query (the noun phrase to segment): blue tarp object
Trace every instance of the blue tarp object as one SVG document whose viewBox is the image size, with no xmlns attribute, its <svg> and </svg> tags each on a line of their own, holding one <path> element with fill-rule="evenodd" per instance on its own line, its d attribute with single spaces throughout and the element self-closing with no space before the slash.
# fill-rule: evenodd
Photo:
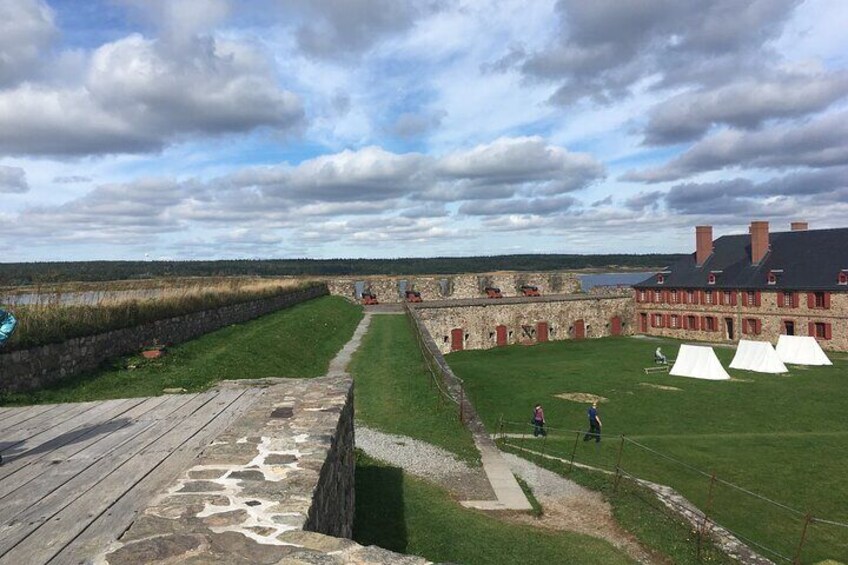
<svg viewBox="0 0 848 565">
<path fill-rule="evenodd" d="M 17 320 L 10 312 L 0 309 L 0 346 L 2 346 L 11 336 L 14 331 L 17 324 Z"/>
</svg>

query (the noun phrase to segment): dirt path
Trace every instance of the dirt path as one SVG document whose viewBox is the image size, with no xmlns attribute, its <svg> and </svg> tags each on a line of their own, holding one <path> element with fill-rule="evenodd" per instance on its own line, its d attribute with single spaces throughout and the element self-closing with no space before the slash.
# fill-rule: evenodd
<svg viewBox="0 0 848 565">
<path fill-rule="evenodd" d="M 599 493 L 585 488 L 563 477 L 512 454 L 503 454 L 504 458 L 509 464 L 513 472 L 530 486 L 543 509 L 543 515 L 539 518 L 523 513 L 510 513 L 507 519 L 512 522 L 559 531 L 571 531 L 603 539 L 625 552 L 632 558 L 641 563 L 670 565 L 671 561 L 644 548 L 633 535 L 623 529 L 614 518 L 611 507 Z"/>
</svg>

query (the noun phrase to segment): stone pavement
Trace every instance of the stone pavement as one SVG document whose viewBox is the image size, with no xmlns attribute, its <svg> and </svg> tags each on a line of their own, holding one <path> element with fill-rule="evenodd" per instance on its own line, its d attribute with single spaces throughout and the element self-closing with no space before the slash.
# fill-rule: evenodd
<svg viewBox="0 0 848 565">
<path fill-rule="evenodd" d="M 353 523 L 354 489 L 353 383 L 345 367 L 368 327 L 370 316 L 365 317 L 349 342 L 331 363 L 327 376 L 315 379 L 268 379 L 222 383 L 222 388 L 264 387 L 264 393 L 245 414 L 203 450 L 198 458 L 147 506 L 121 538 L 96 556 L 92 563 L 119 565 L 143 563 L 174 564 L 332 564 L 355 563 L 364 565 L 397 564 L 424 565 L 429 562 L 419 557 L 401 555 L 375 547 L 363 547 L 344 537 L 350 537 Z"/>
</svg>

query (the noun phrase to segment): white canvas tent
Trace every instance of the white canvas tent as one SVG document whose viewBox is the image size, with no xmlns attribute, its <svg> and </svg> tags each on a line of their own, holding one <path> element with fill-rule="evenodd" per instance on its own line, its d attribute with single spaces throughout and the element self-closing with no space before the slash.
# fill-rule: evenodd
<svg viewBox="0 0 848 565">
<path fill-rule="evenodd" d="M 784 363 L 788 363 L 802 365 L 832 365 L 832 364 L 813 336 L 798 336 L 780 335 L 776 350 L 779 357 Z"/>
<path fill-rule="evenodd" d="M 730 377 L 721 364 L 712 348 L 708 346 L 703 346 L 687 345 L 685 344 L 680 346 L 678 354 L 673 367 L 669 373 L 669 375 L 697 378 L 711 380 L 728 380 Z"/>
<path fill-rule="evenodd" d="M 744 340 L 740 340 L 735 356 L 730 364 L 730 368 L 766 373 L 776 374 L 789 372 L 786 367 L 779 357 L 771 343 L 767 342 Z"/>
</svg>

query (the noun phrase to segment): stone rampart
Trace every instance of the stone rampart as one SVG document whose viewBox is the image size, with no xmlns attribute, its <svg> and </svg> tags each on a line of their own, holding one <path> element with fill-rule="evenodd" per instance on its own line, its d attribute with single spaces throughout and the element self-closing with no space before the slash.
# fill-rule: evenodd
<svg viewBox="0 0 848 565">
<path fill-rule="evenodd" d="M 166 490 L 152 500 L 118 541 L 94 558 L 94 562 L 116 565 L 191 563 L 309 563 L 331 564 L 356 563 L 367 565 L 398 563 L 422 565 L 427 561 L 417 557 L 400 555 L 375 547 L 363 547 L 350 540 L 354 515 L 354 417 L 352 380 L 345 376 L 310 379 L 273 379 L 229 382 L 221 386 L 270 385 L 250 409 L 204 450 L 192 467 L 182 472 Z"/>
<path fill-rule="evenodd" d="M 184 342 L 229 325 L 244 322 L 289 306 L 327 294 L 328 288 L 322 284 L 274 297 L 235 304 L 161 320 L 135 327 L 121 329 L 0 355 L 0 392 L 17 392 L 38 389 L 75 375 L 95 369 L 106 360 L 136 352 L 156 342 L 164 344 Z"/>
<path fill-rule="evenodd" d="M 422 303 L 414 306 L 419 318 L 443 354 L 458 349 L 455 336 L 461 333 L 462 349 L 487 349 L 501 345 L 537 343 L 543 341 L 604 337 L 614 335 L 629 335 L 633 333 L 633 300 L 630 295 L 594 296 L 580 294 L 568 296 L 545 297 L 529 299 L 507 298 L 499 300 L 445 301 L 434 303 Z"/>
<path fill-rule="evenodd" d="M 413 290 L 420 292 L 423 300 L 468 299 L 483 297 L 487 286 L 500 288 L 503 296 L 522 296 L 521 285 L 536 285 L 542 295 L 575 293 L 580 291 L 580 282 L 576 274 L 569 272 L 496 272 L 492 273 L 449 275 L 399 276 L 367 276 L 369 277 L 324 279 L 331 294 L 345 297 L 357 301 L 363 292 L 373 292 L 381 303 L 396 303 L 405 301 L 405 290 Z"/>
</svg>

